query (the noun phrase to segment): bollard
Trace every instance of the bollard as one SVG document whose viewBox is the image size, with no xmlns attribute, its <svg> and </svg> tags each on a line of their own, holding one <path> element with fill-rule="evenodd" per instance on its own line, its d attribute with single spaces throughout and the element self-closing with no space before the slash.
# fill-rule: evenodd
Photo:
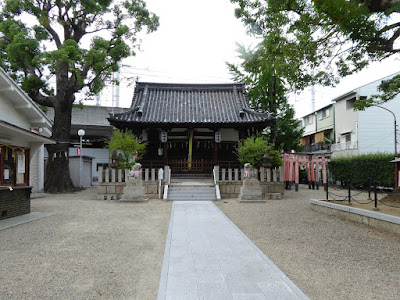
<svg viewBox="0 0 400 300">
<path fill-rule="evenodd" d="M 368 196 L 368 200 L 372 199 L 371 198 L 371 179 L 369 179 L 369 183 Z"/>
<path fill-rule="evenodd" d="M 375 205 L 375 209 L 377 209 L 377 189 L 376 182 L 374 182 L 374 197 Z"/>
<path fill-rule="evenodd" d="M 325 185 L 326 196 L 326 200 L 330 199 L 329 198 L 328 185 L 328 184 L 327 182 Z"/>
<path fill-rule="evenodd" d="M 348 185 L 348 201 L 350 205 L 351 203 L 351 183 L 349 180 Z"/>
</svg>

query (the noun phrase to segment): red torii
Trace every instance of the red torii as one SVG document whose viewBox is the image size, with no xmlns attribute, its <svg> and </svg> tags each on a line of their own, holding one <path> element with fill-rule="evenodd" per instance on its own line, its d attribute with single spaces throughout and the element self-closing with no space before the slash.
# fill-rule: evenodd
<svg viewBox="0 0 400 300">
<path fill-rule="evenodd" d="M 325 191 L 327 187 L 327 180 L 326 163 L 331 161 L 326 157 L 330 157 L 330 154 L 299 153 L 285 153 L 281 155 L 283 163 L 283 169 L 285 185 L 285 189 L 291 189 L 291 186 L 294 182 L 295 186 L 295 191 L 298 191 L 299 179 L 299 167 L 304 165 L 307 169 L 307 176 L 309 185 L 309 189 L 317 187 L 319 190 L 319 170 L 322 165 L 322 177 Z"/>
</svg>

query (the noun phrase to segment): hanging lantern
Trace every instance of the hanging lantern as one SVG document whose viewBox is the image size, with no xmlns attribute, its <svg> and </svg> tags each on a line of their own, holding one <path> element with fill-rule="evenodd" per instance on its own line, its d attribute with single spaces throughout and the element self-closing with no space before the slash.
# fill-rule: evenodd
<svg viewBox="0 0 400 300">
<path fill-rule="evenodd" d="M 221 141 L 221 133 L 218 131 L 216 131 L 215 134 L 215 141 L 216 143 L 220 143 Z"/>
</svg>

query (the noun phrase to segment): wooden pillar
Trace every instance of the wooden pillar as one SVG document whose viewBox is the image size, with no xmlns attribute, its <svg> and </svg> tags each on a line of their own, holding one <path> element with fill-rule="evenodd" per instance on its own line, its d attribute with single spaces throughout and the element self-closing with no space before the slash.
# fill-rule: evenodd
<svg viewBox="0 0 400 300">
<path fill-rule="evenodd" d="M 288 177 L 289 185 L 289 190 L 291 190 L 291 188 L 293 180 L 293 175 L 294 169 L 293 171 L 294 165 L 294 164 L 292 160 L 289 160 L 289 179 Z"/>
<path fill-rule="evenodd" d="M 289 189 L 290 172 L 289 168 L 290 162 L 289 158 L 287 155 L 285 158 L 285 172 L 284 170 L 285 176 L 285 188 L 288 189 Z"/>
<path fill-rule="evenodd" d="M 218 145 L 220 144 L 215 142 L 214 144 L 214 148 L 213 161 L 214 166 L 218 165 Z"/>
<path fill-rule="evenodd" d="M 315 189 L 315 175 L 314 164 L 313 160 L 310 164 L 310 168 L 311 178 L 312 189 Z"/>
<path fill-rule="evenodd" d="M 166 143 L 168 142 L 164 143 L 164 152 L 163 150 L 164 154 L 163 152 L 164 156 L 164 165 L 168 165 L 168 143 Z"/>
<path fill-rule="evenodd" d="M 295 163 L 295 189 L 296 193 L 297 192 L 299 187 L 299 164 L 297 160 Z"/>
<path fill-rule="evenodd" d="M 4 160 L 3 156 L 4 158 L 5 148 L 7 146 L 0 146 L 0 184 L 2 184 L 4 179 L 3 180 L 4 164 Z M 45 165 L 45 169 L 46 171 L 46 167 Z"/>
<path fill-rule="evenodd" d="M 309 187 L 310 190 L 311 188 L 311 169 L 310 171 L 311 167 L 311 163 L 309 162 L 307 162 L 307 179 Z"/>
<path fill-rule="evenodd" d="M 325 191 L 327 191 L 327 179 L 326 168 L 326 164 L 323 160 L 322 165 L 322 173 L 324 188 Z"/>
<path fill-rule="evenodd" d="M 320 166 L 319 162 L 316 162 L 315 165 L 315 170 L 316 174 L 315 172 L 316 189 L 319 190 L 319 170 Z"/>
</svg>

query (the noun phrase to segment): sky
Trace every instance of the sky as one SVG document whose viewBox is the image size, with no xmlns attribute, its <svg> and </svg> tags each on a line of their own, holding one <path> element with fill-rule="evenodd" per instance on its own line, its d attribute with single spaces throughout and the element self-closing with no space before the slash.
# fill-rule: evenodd
<svg viewBox="0 0 400 300">
<path fill-rule="evenodd" d="M 146 0 L 147 7 L 160 17 L 160 26 L 156 32 L 142 36 L 141 50 L 132 58 L 125 60 L 121 69 L 120 106 L 126 107 L 130 105 L 133 92 L 133 83 L 138 76 L 140 81 L 182 83 L 226 83 L 233 82 L 226 66 L 226 62 L 239 63 L 236 51 L 237 47 L 236 43 L 248 45 L 256 45 L 256 40 L 246 35 L 246 30 L 240 21 L 234 17 L 234 5 L 228 0 Z M 108 89 L 101 94 L 101 105 L 111 106 L 112 91 Z"/>
<path fill-rule="evenodd" d="M 100 106 L 114 106 L 129 107 L 131 103 L 135 80 L 150 82 L 191 83 L 227 83 L 232 82 L 232 77 L 227 69 L 226 62 L 235 63 L 240 63 L 236 50 L 237 43 L 252 46 L 257 45 L 257 40 L 247 35 L 246 30 L 240 20 L 235 18 L 234 13 L 235 6 L 228 0 L 146 0 L 147 7 L 160 17 L 160 26 L 156 32 L 141 36 L 142 40 L 140 48 L 136 55 L 124 61 L 121 70 L 120 96 L 109 86 L 100 95 Z M 376 63 L 359 73 L 343 79 L 335 88 L 315 87 L 315 106 L 317 110 L 329 104 L 332 99 L 360 86 L 400 71 L 398 60 L 390 59 L 380 63 Z M 307 88 L 304 92 L 290 95 L 289 99 L 296 112 L 296 117 L 300 117 L 312 112 L 311 97 L 311 88 Z"/>
</svg>

